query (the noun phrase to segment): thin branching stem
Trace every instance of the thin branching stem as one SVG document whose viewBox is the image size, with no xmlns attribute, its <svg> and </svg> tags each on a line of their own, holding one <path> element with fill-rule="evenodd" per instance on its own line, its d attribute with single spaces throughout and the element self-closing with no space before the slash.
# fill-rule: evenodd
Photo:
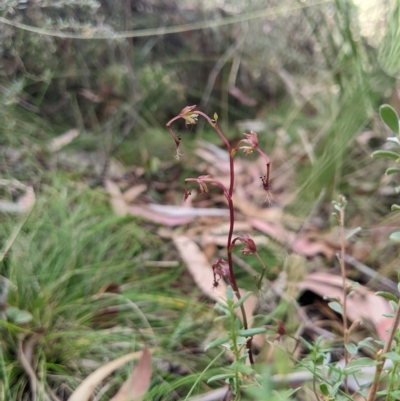
<svg viewBox="0 0 400 401">
<path fill-rule="evenodd" d="M 234 185 L 234 165 L 232 148 L 229 142 L 218 126 L 217 121 L 212 119 L 204 113 L 195 109 L 195 106 L 189 106 L 184 108 L 179 115 L 173 118 L 166 124 L 172 137 L 174 140 L 176 145 L 177 155 L 179 155 L 180 138 L 175 135 L 171 127 L 172 123 L 180 118 L 183 118 L 191 124 L 195 124 L 199 115 L 206 119 L 208 123 L 212 126 L 224 143 L 229 153 L 230 177 L 229 190 L 219 181 L 207 176 L 187 179 L 185 180 L 185 200 L 190 193 L 186 187 L 186 183 L 189 181 L 196 181 L 202 190 L 206 182 L 213 183 L 221 188 L 227 200 L 229 209 L 230 221 L 229 231 L 227 241 L 227 252 L 230 284 L 238 300 L 242 299 L 241 297 L 234 273 L 233 266 L 232 254 L 234 246 L 232 239 L 234 229 L 235 215 L 232 198 Z M 248 351 L 250 363 L 254 365 L 254 360 L 251 348 L 252 341 L 252 337 L 249 337 L 246 346 Z M 248 329 L 248 323 L 246 313 L 243 304 L 240 307 L 244 329 Z"/>
<path fill-rule="evenodd" d="M 258 253 L 256 251 L 255 255 L 260 262 L 262 266 L 263 270 L 258 281 L 257 286 L 258 289 L 261 289 L 262 281 L 265 275 L 266 270 L 266 266 L 264 262 Z"/>
<path fill-rule="evenodd" d="M 237 285 L 233 269 L 233 263 L 232 254 L 234 246 L 232 242 L 233 231 L 234 227 L 234 210 L 233 203 L 230 197 L 228 202 L 230 214 L 230 226 L 228 236 L 227 246 L 228 256 L 228 260 L 230 283 L 235 293 L 238 300 L 241 298 L 238 286 Z M 249 337 L 246 345 L 248 350 L 250 363 L 254 365 L 254 360 L 251 347 L 252 343 L 252 337 Z M 244 329 L 248 329 L 248 325 L 246 313 L 242 303 L 240 306 L 243 322 Z"/>
<path fill-rule="evenodd" d="M 230 173 L 230 180 L 228 202 L 230 214 L 230 225 L 227 242 L 228 258 L 228 263 L 230 275 L 230 282 L 238 300 L 241 298 L 238 286 L 237 285 L 233 269 L 233 265 L 232 254 L 234 246 L 232 240 L 234 228 L 235 216 L 232 198 L 235 178 L 234 169 L 234 152 L 232 152 L 232 148 L 229 142 L 218 126 L 217 122 L 212 120 L 202 112 L 196 111 L 198 114 L 203 116 L 216 131 L 225 144 L 229 153 Z M 254 365 L 254 360 L 252 350 L 252 337 L 249 337 L 246 346 L 248 351 L 250 363 Z M 243 304 L 240 305 L 244 328 L 247 329 L 248 325 L 246 313 Z"/>
<path fill-rule="evenodd" d="M 348 343 L 349 338 L 349 334 L 347 318 L 347 286 L 345 264 L 344 256 L 345 254 L 345 240 L 346 242 L 344 223 L 345 213 L 343 204 L 339 211 L 339 221 L 340 231 L 341 249 L 340 262 L 342 281 L 343 292 L 342 311 L 342 315 L 344 330 L 344 350 L 345 366 L 347 366 L 349 359 L 349 354 L 346 347 Z M 348 393 L 348 383 L 347 376 L 345 376 L 344 381 L 345 392 Z"/>
</svg>

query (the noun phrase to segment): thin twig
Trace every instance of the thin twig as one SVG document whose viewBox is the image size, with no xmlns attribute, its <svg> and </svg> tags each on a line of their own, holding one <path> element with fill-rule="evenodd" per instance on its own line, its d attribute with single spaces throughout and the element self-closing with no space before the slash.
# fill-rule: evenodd
<svg viewBox="0 0 400 401">
<path fill-rule="evenodd" d="M 389 291 L 398 297 L 400 297 L 400 293 L 398 290 L 396 283 L 386 277 L 385 277 L 375 270 L 366 265 L 359 261 L 351 255 L 345 254 L 344 259 L 346 263 L 352 266 L 356 269 L 361 273 L 370 278 L 370 282 L 368 283 L 370 287 L 379 287 L 376 285 L 374 285 L 374 282 L 378 282 L 384 289 Z"/>
<path fill-rule="evenodd" d="M 220 72 L 226 63 L 236 54 L 238 50 L 244 43 L 246 36 L 247 31 L 239 35 L 236 40 L 225 52 L 219 59 L 211 71 L 208 78 L 207 83 L 202 96 L 200 103 L 200 107 L 204 109 L 207 105 L 214 86 L 216 80 Z"/>
<path fill-rule="evenodd" d="M 2 261 L 11 247 L 22 228 L 30 215 L 32 208 L 30 210 L 25 213 L 23 217 L 17 225 L 13 230 L 11 235 L 6 242 L 3 248 L 0 252 L 0 262 L 3 262 Z"/>
<path fill-rule="evenodd" d="M 322 0 L 311 4 L 300 4 L 295 6 L 291 5 L 290 7 L 283 6 L 271 7 L 265 9 L 223 18 L 217 18 L 213 20 L 208 20 L 173 26 L 168 27 L 140 29 L 131 31 L 121 32 L 104 31 L 93 29 L 91 31 L 83 30 L 77 33 L 73 33 L 59 30 L 51 30 L 28 25 L 2 17 L 0 17 L 0 23 L 6 24 L 16 28 L 28 31 L 36 34 L 55 37 L 86 40 L 119 40 L 125 38 L 131 38 L 157 36 L 178 33 L 224 26 L 246 21 L 250 21 L 286 13 L 322 4 L 330 3 L 332 0 Z"/>
<path fill-rule="evenodd" d="M 345 366 L 347 366 L 349 359 L 349 354 L 346 347 L 348 343 L 349 335 L 348 329 L 347 314 L 347 294 L 346 275 L 344 255 L 345 255 L 345 242 L 346 240 L 344 224 L 345 212 L 344 214 L 345 207 L 344 205 L 345 201 L 343 198 L 342 206 L 340 207 L 339 214 L 340 235 L 341 247 L 341 254 L 339 259 L 340 263 L 342 280 L 343 291 L 342 310 L 342 315 L 344 330 L 344 352 Z M 345 392 L 348 393 L 348 383 L 347 376 L 345 376 L 344 381 Z"/>
<path fill-rule="evenodd" d="M 26 356 L 23 347 L 23 343 L 25 335 L 21 335 L 18 339 L 18 350 L 17 355 L 18 359 L 29 378 L 30 388 L 31 389 L 32 401 L 36 401 L 37 397 L 37 390 L 40 389 L 41 393 L 41 397 L 46 401 L 50 401 L 49 396 L 45 393 L 43 385 L 38 379 L 34 370 Z"/>
</svg>

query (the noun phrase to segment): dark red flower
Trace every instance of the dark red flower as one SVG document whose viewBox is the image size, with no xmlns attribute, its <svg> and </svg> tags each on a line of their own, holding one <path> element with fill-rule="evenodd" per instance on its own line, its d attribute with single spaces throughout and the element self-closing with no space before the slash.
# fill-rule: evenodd
<svg viewBox="0 0 400 401">
<path fill-rule="evenodd" d="M 212 266 L 213 269 L 214 279 L 216 281 L 222 278 L 222 277 L 229 276 L 229 266 L 227 262 L 223 259 L 219 259 L 215 261 Z"/>
<path fill-rule="evenodd" d="M 248 234 L 245 234 L 247 235 L 243 237 L 239 237 L 235 238 L 233 242 L 234 242 L 237 240 L 238 240 L 244 244 L 246 246 L 240 251 L 245 255 L 253 254 L 257 253 L 257 250 L 255 242 L 250 238 Z"/>
</svg>

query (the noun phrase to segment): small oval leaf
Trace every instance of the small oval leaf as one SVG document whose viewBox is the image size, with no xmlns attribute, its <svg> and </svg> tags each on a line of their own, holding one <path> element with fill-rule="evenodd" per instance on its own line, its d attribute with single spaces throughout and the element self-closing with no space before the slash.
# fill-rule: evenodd
<svg viewBox="0 0 400 401">
<path fill-rule="evenodd" d="M 348 352 L 352 355 L 356 355 L 358 351 L 358 347 L 355 344 L 351 343 L 347 343 L 349 344 L 345 344 L 345 347 Z"/>
<path fill-rule="evenodd" d="M 228 286 L 226 292 L 227 300 L 229 301 L 233 301 L 233 290 L 231 286 Z"/>
<path fill-rule="evenodd" d="M 363 229 L 360 227 L 356 227 L 358 228 L 353 229 L 348 232 L 347 232 L 346 236 L 346 240 L 348 240 L 356 234 L 360 232 Z"/>
<path fill-rule="evenodd" d="M 337 302 L 329 302 L 328 305 L 331 309 L 340 314 L 342 314 L 343 313 L 342 308 L 342 306 Z"/>
<path fill-rule="evenodd" d="M 389 137 L 388 136 L 387 141 L 396 143 L 396 144 L 400 145 L 400 142 L 398 138 L 396 137 Z"/>
<path fill-rule="evenodd" d="M 238 336 L 236 339 L 237 346 L 238 345 L 243 345 L 247 344 L 247 339 L 246 337 Z"/>
<path fill-rule="evenodd" d="M 389 292 L 383 291 L 380 291 L 376 292 L 376 295 L 393 301 L 397 303 L 398 302 L 398 298 L 393 294 Z"/>
<path fill-rule="evenodd" d="M 391 234 L 389 238 L 391 239 L 389 240 L 400 242 L 400 232 L 395 232 Z"/>
<path fill-rule="evenodd" d="M 208 349 L 217 347 L 229 341 L 229 336 L 224 336 L 224 337 L 217 339 L 213 341 L 206 345 L 205 349 L 207 350 Z"/>
<path fill-rule="evenodd" d="M 18 309 L 20 308 L 14 307 L 8 307 L 6 310 L 6 314 L 9 319 L 16 324 L 25 324 L 31 321 L 33 318 L 32 314 L 27 311 L 23 310 Z"/>
<path fill-rule="evenodd" d="M 213 319 L 213 322 L 216 322 L 228 319 L 229 317 L 230 316 L 222 315 L 224 316 L 220 316 Z"/>
<path fill-rule="evenodd" d="M 320 390 L 322 394 L 326 397 L 329 395 L 329 391 L 328 387 L 326 383 L 322 383 L 321 385 L 320 383 Z"/>
<path fill-rule="evenodd" d="M 246 337 L 250 337 L 255 335 L 258 334 L 266 333 L 268 331 L 264 328 L 250 328 L 252 329 L 241 330 L 237 333 L 241 336 Z"/>
<path fill-rule="evenodd" d="M 252 292 L 248 291 L 250 292 L 248 292 L 241 297 L 241 299 L 234 304 L 233 307 L 235 309 L 239 307 L 251 296 Z"/>
<path fill-rule="evenodd" d="M 382 356 L 396 362 L 400 362 L 400 355 L 398 353 L 394 352 L 389 352 L 382 355 Z"/>
<path fill-rule="evenodd" d="M 400 173 L 400 168 L 388 168 L 386 171 L 386 175 L 392 175 L 390 174 Z"/>
<path fill-rule="evenodd" d="M 382 120 L 395 134 L 399 134 L 399 120 L 396 112 L 390 105 L 386 104 L 380 106 L 379 111 L 380 116 Z"/>
<path fill-rule="evenodd" d="M 351 368 L 366 366 L 376 366 L 378 362 L 368 357 L 363 357 L 361 358 L 355 359 L 349 362 L 346 366 L 346 368 L 353 369 Z"/>
<path fill-rule="evenodd" d="M 400 157 L 400 155 L 397 153 L 392 151 L 384 150 L 379 150 L 372 153 L 371 157 L 376 158 L 389 158 L 395 160 L 399 159 Z"/>
</svg>

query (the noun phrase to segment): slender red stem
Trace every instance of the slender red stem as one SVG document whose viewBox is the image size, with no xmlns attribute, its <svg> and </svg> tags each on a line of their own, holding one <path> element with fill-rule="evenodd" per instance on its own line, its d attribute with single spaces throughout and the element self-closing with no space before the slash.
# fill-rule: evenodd
<svg viewBox="0 0 400 401">
<path fill-rule="evenodd" d="M 229 153 L 230 173 L 230 182 L 227 200 L 230 213 L 230 224 L 227 242 L 228 263 L 229 269 L 230 283 L 235 293 L 238 300 L 241 298 L 238 286 L 237 285 L 233 269 L 232 251 L 233 251 L 232 237 L 233 235 L 235 218 L 232 198 L 234 185 L 234 163 L 231 145 L 218 126 L 217 123 L 212 120 L 203 112 L 196 110 L 194 112 L 204 117 L 215 130 L 218 134 L 225 144 Z M 250 363 L 254 365 L 254 360 L 251 348 L 252 337 L 249 337 L 246 346 L 248 350 Z M 248 325 L 246 313 L 243 304 L 240 307 L 242 315 L 244 329 L 248 329 Z"/>
<path fill-rule="evenodd" d="M 229 197 L 228 202 L 230 214 L 230 226 L 228 236 L 227 251 L 228 255 L 228 260 L 230 283 L 239 301 L 241 297 L 238 286 L 237 285 L 233 269 L 233 262 L 232 257 L 233 247 L 232 239 L 234 227 L 234 210 L 233 203 L 231 197 Z M 252 345 L 252 337 L 249 337 L 248 342 L 247 340 L 246 346 L 248 351 L 250 363 L 254 365 L 254 360 L 251 347 Z M 242 315 L 244 329 L 248 329 L 248 325 L 246 313 L 243 304 L 241 304 L 240 307 Z"/>
<path fill-rule="evenodd" d="M 185 186 L 187 181 L 197 181 L 200 185 L 200 181 L 213 183 L 217 185 L 222 189 L 227 200 L 230 214 L 230 224 L 227 242 L 227 250 L 230 284 L 239 301 L 241 297 L 235 277 L 233 269 L 233 265 L 232 254 L 234 246 L 232 239 L 235 219 L 233 202 L 232 200 L 234 184 L 234 163 L 231 145 L 218 126 L 216 121 L 213 120 L 203 112 L 196 110 L 189 110 L 193 114 L 200 115 L 206 119 L 209 124 L 213 127 L 226 146 L 229 153 L 230 177 L 230 183 L 228 191 L 220 181 L 210 178 L 185 179 Z M 180 139 L 175 136 L 170 126 L 176 120 L 185 116 L 179 115 L 172 119 L 166 124 L 175 142 L 178 150 L 179 147 Z M 254 364 L 254 360 L 251 348 L 252 341 L 252 337 L 249 337 L 246 346 L 248 350 L 249 358 L 251 364 Z M 245 310 L 243 304 L 240 306 L 243 322 L 244 329 L 248 329 L 248 324 Z"/>
</svg>

